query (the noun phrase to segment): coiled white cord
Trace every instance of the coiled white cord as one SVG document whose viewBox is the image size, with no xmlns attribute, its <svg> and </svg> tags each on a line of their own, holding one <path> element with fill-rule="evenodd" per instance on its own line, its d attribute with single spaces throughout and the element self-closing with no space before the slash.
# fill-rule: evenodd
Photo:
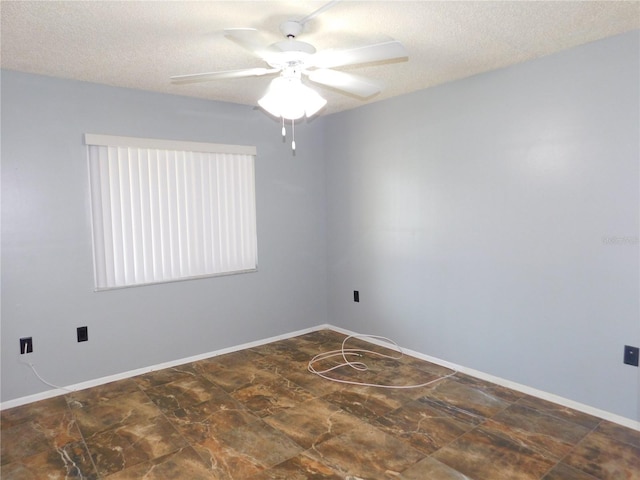
<svg viewBox="0 0 640 480">
<path fill-rule="evenodd" d="M 440 381 L 450 377 L 458 373 L 457 370 L 452 370 L 452 373 L 423 383 L 410 385 L 400 385 L 378 384 L 339 379 L 328 375 L 332 371 L 345 367 L 350 367 L 358 371 L 366 371 L 370 368 L 362 361 L 351 361 L 346 357 L 355 357 L 362 358 L 363 354 L 369 354 L 384 358 L 395 360 L 400 360 L 404 354 L 396 342 L 385 337 L 372 335 L 353 334 L 346 337 L 343 341 L 340 350 L 333 350 L 318 354 L 311 359 L 308 364 L 308 371 L 325 379 L 336 382 L 353 385 L 384 388 L 391 389 L 409 389 L 423 387 Z M 352 338 L 381 340 L 392 345 L 397 352 L 397 355 L 391 355 L 365 349 L 346 348 L 346 343 Z M 342 357 L 342 362 L 329 368 L 322 370 L 317 370 L 315 364 L 321 361 L 336 357 Z"/>
</svg>

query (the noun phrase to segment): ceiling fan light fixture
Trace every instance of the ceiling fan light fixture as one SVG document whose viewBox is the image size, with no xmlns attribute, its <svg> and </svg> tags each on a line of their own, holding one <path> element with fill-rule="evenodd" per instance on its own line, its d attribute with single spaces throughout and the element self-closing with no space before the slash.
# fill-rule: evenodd
<svg viewBox="0 0 640 480">
<path fill-rule="evenodd" d="M 305 116 L 310 118 L 326 105 L 327 101 L 316 92 L 302 83 L 300 78 L 281 76 L 272 80 L 266 94 L 257 102 L 262 108 L 275 117 L 281 117 L 288 120 L 296 120 Z"/>
<path fill-rule="evenodd" d="M 317 92 L 312 89 L 301 84 L 305 89 L 304 96 L 305 114 L 307 118 L 308 118 L 314 115 L 318 112 L 327 104 L 327 100 L 320 96 Z"/>
</svg>

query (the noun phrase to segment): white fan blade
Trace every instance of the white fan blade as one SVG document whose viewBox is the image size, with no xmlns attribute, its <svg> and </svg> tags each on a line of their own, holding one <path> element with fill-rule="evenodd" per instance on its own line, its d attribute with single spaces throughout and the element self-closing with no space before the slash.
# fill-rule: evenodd
<svg viewBox="0 0 640 480">
<path fill-rule="evenodd" d="M 401 58 L 408 57 L 408 52 L 404 46 L 398 41 L 391 41 L 345 50 L 327 50 L 316 53 L 307 63 L 320 68 L 330 68 L 356 64 L 369 63 Z"/>
<path fill-rule="evenodd" d="M 176 83 L 184 83 L 199 82 L 222 79 L 238 78 L 256 76 L 260 76 L 279 72 L 279 69 L 255 68 L 248 69 L 244 69 L 224 71 L 203 73 L 174 76 L 170 79 Z"/>
<path fill-rule="evenodd" d="M 248 28 L 232 28 L 224 30 L 224 36 L 238 45 L 247 50 L 264 59 L 265 54 L 272 52 L 267 45 L 267 43 L 256 29 Z"/>
<path fill-rule="evenodd" d="M 317 69 L 308 73 L 309 80 L 319 84 L 334 88 L 365 98 L 372 96 L 380 92 L 384 86 L 383 82 L 345 72 L 328 69 Z"/>
</svg>

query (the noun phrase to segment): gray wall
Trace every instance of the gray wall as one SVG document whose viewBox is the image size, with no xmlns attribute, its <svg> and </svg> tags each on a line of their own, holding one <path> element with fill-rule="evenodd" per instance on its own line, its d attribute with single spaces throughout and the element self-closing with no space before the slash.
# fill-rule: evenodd
<svg viewBox="0 0 640 480">
<path fill-rule="evenodd" d="M 326 261 L 323 146 L 324 118 L 296 128 L 298 155 L 292 156 L 289 144 L 281 142 L 280 125 L 261 112 L 248 107 L 61 80 L 2 71 L 2 314 L 1 322 L 2 402 L 51 389 L 38 381 L 19 355 L 19 337 L 32 335 L 35 351 L 29 357 L 45 380 L 60 385 L 69 385 L 326 323 Z M 239 275 L 96 293 L 93 288 L 87 164 L 83 136 L 84 132 L 257 146 L 256 173 L 259 249 L 259 273 Z M 76 327 L 85 325 L 89 327 L 89 342 L 76 343 Z"/>
<path fill-rule="evenodd" d="M 278 124 L 252 108 L 5 72 L 2 77 L 2 401 L 47 390 L 19 360 L 18 337 L 33 336 L 36 352 L 29 357 L 48 380 L 65 385 L 174 360 L 327 322 L 361 332 L 387 335 L 408 348 L 638 420 L 639 369 L 621 364 L 623 344 L 640 345 L 639 254 L 639 34 L 635 32 L 520 65 L 317 120 L 297 129 L 298 156 L 292 158 L 288 145 L 280 141 Z M 97 293 L 93 292 L 86 162 L 82 138 L 84 132 L 257 145 L 259 273 Z M 89 325 L 89 343 L 75 343 L 75 328 Z M 361 290 L 361 303 L 351 301 L 354 289 Z"/>
<path fill-rule="evenodd" d="M 327 124 L 325 152 L 327 161 L 329 313 L 332 323 L 358 332 L 385 335 L 414 350 L 596 407 L 639 421 L 640 369 L 622 364 L 624 344 L 640 346 L 639 253 L 639 84 L 640 37 L 637 31 L 541 59 L 332 116 Z M 360 290 L 360 304 L 352 301 L 352 290 Z"/>
</svg>

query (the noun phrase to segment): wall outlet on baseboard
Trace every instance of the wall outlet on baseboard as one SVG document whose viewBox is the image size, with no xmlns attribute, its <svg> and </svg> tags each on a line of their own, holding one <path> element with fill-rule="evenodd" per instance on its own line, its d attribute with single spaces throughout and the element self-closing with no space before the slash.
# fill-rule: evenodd
<svg viewBox="0 0 640 480">
<path fill-rule="evenodd" d="M 639 365 L 639 348 L 637 347 L 629 346 L 625 345 L 624 350 L 624 358 L 623 362 L 625 364 L 638 367 Z"/>
<path fill-rule="evenodd" d="M 88 329 L 87 325 L 82 327 L 78 327 L 77 330 L 77 341 L 79 342 L 83 342 L 88 341 Z"/>
<path fill-rule="evenodd" d="M 23 337 L 25 338 L 20 338 L 20 354 L 32 353 L 33 351 L 33 346 L 32 337 Z"/>
</svg>

